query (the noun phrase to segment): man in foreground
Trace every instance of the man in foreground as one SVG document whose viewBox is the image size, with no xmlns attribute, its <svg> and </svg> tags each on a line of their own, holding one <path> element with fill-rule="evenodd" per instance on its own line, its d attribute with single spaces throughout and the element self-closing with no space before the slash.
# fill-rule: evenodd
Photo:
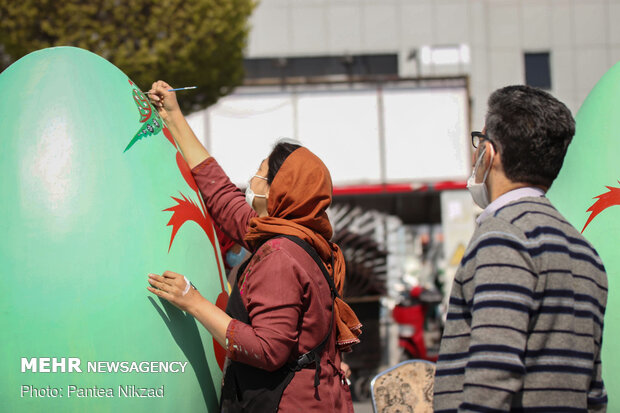
<svg viewBox="0 0 620 413">
<path fill-rule="evenodd" d="M 453 284 L 448 314 L 436 370 L 434 404 L 435 412 L 501 412 L 506 411 L 565 412 L 606 411 L 607 397 L 601 375 L 600 355 L 604 314 L 607 298 L 607 279 L 602 261 L 592 246 L 552 205 L 544 195 L 560 171 L 567 148 L 575 132 L 575 123 L 567 107 L 547 93 L 527 86 L 511 86 L 495 91 L 489 99 L 485 130 L 472 133 L 475 164 L 468 186 L 474 200 L 484 210 L 477 220 L 478 226 L 465 253 Z"/>
</svg>

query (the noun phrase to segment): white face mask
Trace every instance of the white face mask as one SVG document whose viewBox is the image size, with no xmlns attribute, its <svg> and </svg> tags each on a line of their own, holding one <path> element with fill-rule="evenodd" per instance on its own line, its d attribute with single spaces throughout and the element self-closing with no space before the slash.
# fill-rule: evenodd
<svg viewBox="0 0 620 413">
<path fill-rule="evenodd" d="M 467 182 L 467 188 L 471 195 L 474 202 L 480 207 L 484 209 L 490 204 L 490 200 L 487 188 L 485 182 L 488 175 L 490 171 L 494 156 L 494 151 L 492 145 L 491 147 L 492 153 L 490 162 L 489 167 L 485 172 L 481 183 L 475 183 L 476 178 L 475 177 L 477 170 L 484 155 L 486 151 L 486 147 L 482 150 L 475 164 L 471 175 Z"/>
<path fill-rule="evenodd" d="M 245 194 L 246 198 L 246 202 L 253 208 L 254 197 L 261 198 L 268 198 L 266 197 L 268 196 L 264 195 L 255 194 L 251 188 L 251 179 L 254 178 L 259 178 L 265 180 L 266 182 L 268 178 L 257 175 L 253 175 L 253 176 L 248 182 L 248 186 L 247 186 Z"/>
</svg>

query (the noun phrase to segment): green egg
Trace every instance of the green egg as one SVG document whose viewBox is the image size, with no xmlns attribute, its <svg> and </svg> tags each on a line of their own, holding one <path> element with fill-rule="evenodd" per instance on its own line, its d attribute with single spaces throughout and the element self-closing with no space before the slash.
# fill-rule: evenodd
<svg viewBox="0 0 620 413">
<path fill-rule="evenodd" d="M 217 411 L 221 380 L 222 349 L 214 345 L 212 337 L 196 320 L 146 290 L 148 274 L 171 270 L 185 275 L 205 297 L 213 302 L 226 296 L 222 265 L 212 224 L 189 171 L 165 125 L 140 89 L 151 85 L 135 85 L 121 70 L 97 55 L 78 48 L 62 47 L 39 50 L 20 59 L 0 75 L 0 218 L 0 297 L 1 365 L 0 410 L 10 412 L 98 412 Z"/>
<path fill-rule="evenodd" d="M 603 376 L 609 399 L 608 411 L 613 412 L 620 411 L 620 374 L 620 354 L 617 350 L 617 344 L 620 339 L 620 254 L 618 250 L 620 243 L 620 144 L 620 64 L 616 64 L 599 81 L 585 100 L 576 117 L 576 134 L 569 148 L 562 168 L 559 175 L 547 195 L 560 211 L 593 245 L 601 257 L 607 271 L 609 287 L 603 337 L 602 360 Z"/>
</svg>

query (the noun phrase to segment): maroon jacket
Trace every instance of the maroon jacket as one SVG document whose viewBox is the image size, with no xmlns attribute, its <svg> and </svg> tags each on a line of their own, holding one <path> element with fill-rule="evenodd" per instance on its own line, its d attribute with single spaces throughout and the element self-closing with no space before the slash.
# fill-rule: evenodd
<svg viewBox="0 0 620 413">
<path fill-rule="evenodd" d="M 261 247 L 239 279 L 240 292 L 251 321 L 249 325 L 233 319 L 229 325 L 226 336 L 228 358 L 270 371 L 274 371 L 312 349 L 324 338 L 330 325 L 332 300 L 329 286 L 319 268 L 307 252 L 289 239 L 277 238 L 268 241 Z M 320 383 L 316 397 L 314 385 L 315 369 L 304 369 L 296 373 L 284 392 L 278 410 L 284 412 L 314 411 L 321 412 L 354 412 L 348 385 L 342 381 L 343 375 L 339 367 L 341 359 L 336 347 L 335 323 L 331 336 L 322 357 Z M 211 217 L 229 237 L 250 250 L 244 239 L 251 219 L 258 215 L 247 203 L 244 194 L 231 182 L 214 158 L 208 158 L 192 170 Z"/>
</svg>

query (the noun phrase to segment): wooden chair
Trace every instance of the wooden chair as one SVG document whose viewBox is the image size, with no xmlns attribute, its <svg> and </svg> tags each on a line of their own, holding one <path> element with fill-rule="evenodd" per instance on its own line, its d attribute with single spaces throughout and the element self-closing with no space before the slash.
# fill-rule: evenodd
<svg viewBox="0 0 620 413">
<path fill-rule="evenodd" d="M 374 413 L 433 413 L 433 388 L 435 369 L 435 364 L 424 360 L 407 360 L 378 374 L 371 382 L 371 391 Z"/>
</svg>

